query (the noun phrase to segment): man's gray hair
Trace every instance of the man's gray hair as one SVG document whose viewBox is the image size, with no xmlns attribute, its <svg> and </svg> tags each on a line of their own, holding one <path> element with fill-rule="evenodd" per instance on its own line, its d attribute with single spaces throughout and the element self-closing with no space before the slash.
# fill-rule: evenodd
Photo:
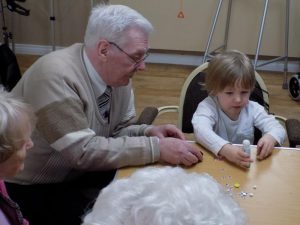
<svg viewBox="0 0 300 225">
<path fill-rule="evenodd" d="M 122 5 L 108 5 L 100 4 L 92 9 L 91 15 L 90 15 L 84 38 L 85 45 L 90 48 L 95 47 L 100 39 L 105 39 L 112 42 L 120 43 L 123 36 L 122 34 L 129 28 L 135 27 L 140 29 L 148 35 L 153 31 L 153 27 L 151 23 L 144 17 L 136 11 L 126 6 Z"/>
</svg>

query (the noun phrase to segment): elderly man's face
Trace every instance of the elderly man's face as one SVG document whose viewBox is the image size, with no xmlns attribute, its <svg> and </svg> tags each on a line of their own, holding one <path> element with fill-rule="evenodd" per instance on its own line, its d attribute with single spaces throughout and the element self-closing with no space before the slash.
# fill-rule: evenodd
<svg viewBox="0 0 300 225">
<path fill-rule="evenodd" d="M 103 78 L 108 85 L 116 87 L 120 86 L 124 86 L 128 84 L 130 80 L 133 76 L 136 71 L 145 69 L 145 63 L 144 61 L 148 54 L 148 36 L 144 33 L 139 30 L 135 29 L 127 30 L 127 38 L 124 38 L 122 43 L 109 42 L 108 50 L 110 53 L 107 58 L 105 74 L 101 74 Z"/>
</svg>

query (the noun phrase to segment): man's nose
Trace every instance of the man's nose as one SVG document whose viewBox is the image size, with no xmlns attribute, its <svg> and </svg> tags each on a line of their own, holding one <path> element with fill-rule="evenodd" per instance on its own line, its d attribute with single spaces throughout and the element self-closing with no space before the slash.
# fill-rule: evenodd
<svg viewBox="0 0 300 225">
<path fill-rule="evenodd" d="M 136 70 L 141 71 L 145 70 L 146 66 L 146 65 L 145 61 L 143 61 L 139 62 L 140 63 L 136 66 Z"/>
</svg>

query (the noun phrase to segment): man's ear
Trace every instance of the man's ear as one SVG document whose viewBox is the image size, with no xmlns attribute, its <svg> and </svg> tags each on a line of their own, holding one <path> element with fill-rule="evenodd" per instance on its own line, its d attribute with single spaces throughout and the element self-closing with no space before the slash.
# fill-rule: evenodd
<svg viewBox="0 0 300 225">
<path fill-rule="evenodd" d="M 109 51 L 108 47 L 110 46 L 109 42 L 106 40 L 101 40 L 98 42 L 97 49 L 98 56 L 103 57 L 107 57 L 108 51 Z"/>
</svg>

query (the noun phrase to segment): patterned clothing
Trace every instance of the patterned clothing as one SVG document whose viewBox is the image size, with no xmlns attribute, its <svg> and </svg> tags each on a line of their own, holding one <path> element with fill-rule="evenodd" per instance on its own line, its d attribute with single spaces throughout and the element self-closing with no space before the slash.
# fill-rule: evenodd
<svg viewBox="0 0 300 225">
<path fill-rule="evenodd" d="M 4 214 L 10 225 L 29 225 L 28 221 L 26 221 L 23 217 L 19 207 L 15 202 L 10 199 L 6 190 L 6 188 L 3 181 L 1 179 L 0 182 L 0 209 Z M 0 220 L 0 224 L 2 224 L 1 222 L 1 218 Z"/>
<path fill-rule="evenodd" d="M 110 102 L 111 94 L 111 87 L 108 86 L 103 94 L 97 98 L 97 103 L 99 110 L 101 114 L 105 120 L 109 121 Z"/>
</svg>

